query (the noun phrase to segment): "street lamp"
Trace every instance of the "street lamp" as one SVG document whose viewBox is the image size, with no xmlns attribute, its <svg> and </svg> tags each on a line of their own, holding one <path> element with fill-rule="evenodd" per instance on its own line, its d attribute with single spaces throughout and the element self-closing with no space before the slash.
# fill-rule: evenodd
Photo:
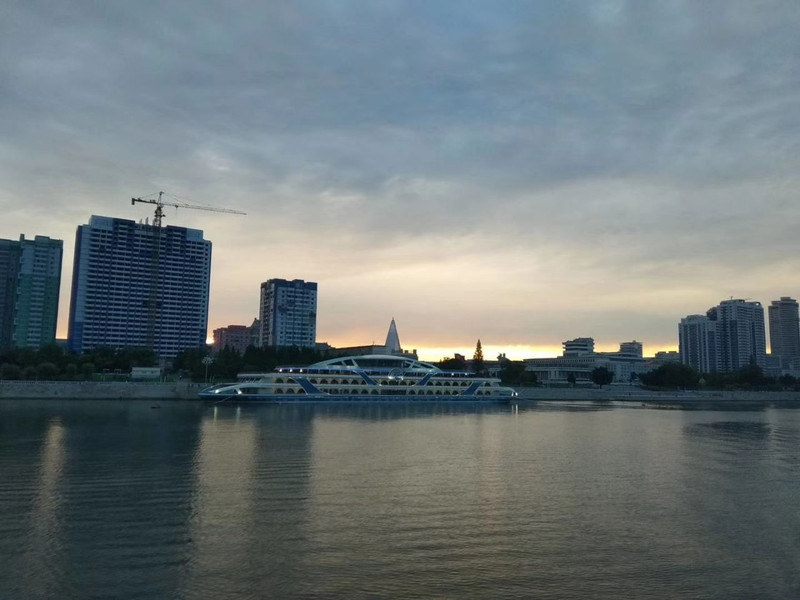
<svg viewBox="0 0 800 600">
<path fill-rule="evenodd" d="M 214 360 L 211 356 L 207 356 L 202 359 L 201 363 L 205 366 L 205 382 L 207 385 L 208 381 L 208 369 L 210 365 L 214 362 Z"/>
</svg>

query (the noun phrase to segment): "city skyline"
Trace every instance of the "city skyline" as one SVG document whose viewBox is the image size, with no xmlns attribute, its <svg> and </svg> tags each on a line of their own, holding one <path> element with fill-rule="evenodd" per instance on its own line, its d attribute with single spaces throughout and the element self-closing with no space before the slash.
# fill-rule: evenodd
<svg viewBox="0 0 800 600">
<path fill-rule="evenodd" d="M 258 313 L 258 284 L 268 278 L 300 278 L 321 284 L 316 338 L 336 346 L 361 345 L 383 335 L 387 320 L 396 317 L 406 343 L 427 358 L 471 352 L 480 337 L 487 355 L 498 349 L 515 358 L 558 355 L 562 341 L 590 335 L 602 351 L 636 338 L 648 354 L 677 347 L 679 320 L 733 296 L 768 302 L 797 294 L 798 256 L 796 242 L 800 92 L 798 69 L 800 12 L 792 1 L 645 5 L 622 2 L 387 5 L 303 2 L 283 6 L 242 3 L 234 10 L 212 2 L 181 6 L 67 7 L 31 2 L 9 6 L 0 38 L 0 64 L 8 92 L 0 98 L 2 239 L 37 234 L 65 240 L 58 336 L 65 338 L 76 226 L 95 214 L 142 221 L 153 216 L 146 206 L 130 206 L 130 199 L 163 190 L 193 203 L 243 210 L 248 217 L 167 208 L 164 223 L 201 230 L 214 244 L 208 330 L 232 324 L 249 324 Z"/>
</svg>

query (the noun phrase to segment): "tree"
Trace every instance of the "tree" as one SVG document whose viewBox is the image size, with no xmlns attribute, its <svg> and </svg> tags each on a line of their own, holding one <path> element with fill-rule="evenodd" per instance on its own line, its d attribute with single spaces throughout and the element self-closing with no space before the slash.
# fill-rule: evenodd
<svg viewBox="0 0 800 600">
<path fill-rule="evenodd" d="M 736 379 L 738 384 L 745 389 L 762 386 L 770 381 L 764 377 L 763 371 L 757 364 L 751 363 L 740 368 L 736 373 Z"/>
<path fill-rule="evenodd" d="M 10 363 L 4 363 L 0 368 L 0 379 L 5 380 L 18 380 L 22 378 L 22 371 L 18 365 Z"/>
<path fill-rule="evenodd" d="M 438 367 L 444 371 L 467 371 L 466 363 L 464 359 L 461 355 L 457 355 L 452 358 L 444 358 L 438 362 Z"/>
<path fill-rule="evenodd" d="M 75 363 L 68 363 L 64 369 L 64 378 L 70 381 L 76 379 L 77 373 L 78 373 L 78 369 Z"/>
<path fill-rule="evenodd" d="M 574 386 L 576 383 L 576 377 L 574 373 L 570 373 L 567 378 L 567 380 L 570 385 L 570 386 Z"/>
<path fill-rule="evenodd" d="M 226 346 L 213 357 L 213 372 L 216 379 L 227 380 L 234 380 L 238 374 L 243 371 L 243 360 L 239 352 L 228 346 Z"/>
<path fill-rule="evenodd" d="M 593 369 L 591 373 L 591 380 L 597 385 L 601 386 L 609 384 L 614 380 L 614 374 L 607 367 L 601 366 Z"/>
<path fill-rule="evenodd" d="M 499 372 L 499 376 L 502 383 L 507 384 L 521 384 L 525 374 L 525 364 L 521 361 L 511 361 L 507 359 L 502 359 Z"/>
<path fill-rule="evenodd" d="M 654 387 L 667 388 L 696 389 L 699 385 L 700 375 L 695 369 L 690 366 L 675 362 L 669 362 L 660 366 L 656 369 L 648 373 L 643 374 L 640 378 L 645 385 Z"/>
<path fill-rule="evenodd" d="M 189 348 L 178 353 L 173 362 L 173 369 L 177 372 L 183 371 L 188 373 L 191 379 L 195 381 L 204 381 L 205 375 L 205 365 L 201 362 L 207 355 L 207 350 L 204 348 Z"/>
<path fill-rule="evenodd" d="M 137 347 L 127 347 L 118 349 L 116 353 L 115 367 L 123 371 L 128 371 L 133 367 L 153 367 L 158 365 L 155 353 L 152 349 Z"/>
<path fill-rule="evenodd" d="M 88 362 L 81 365 L 81 371 L 82 375 L 85 380 L 91 380 L 95 371 L 95 364 Z"/>
<path fill-rule="evenodd" d="M 60 371 L 65 361 L 65 356 L 63 348 L 54 343 L 42 346 L 38 351 L 37 362 L 40 365 L 46 363 L 50 363 L 56 366 L 56 368 Z"/>
<path fill-rule="evenodd" d="M 473 362 L 472 366 L 474 374 L 482 374 L 484 370 L 484 360 L 481 343 L 480 339 L 478 339 L 475 351 L 473 357 Z"/>
<path fill-rule="evenodd" d="M 45 380 L 47 381 L 56 379 L 59 371 L 57 366 L 51 362 L 43 362 L 38 365 L 37 370 L 38 379 Z"/>
</svg>

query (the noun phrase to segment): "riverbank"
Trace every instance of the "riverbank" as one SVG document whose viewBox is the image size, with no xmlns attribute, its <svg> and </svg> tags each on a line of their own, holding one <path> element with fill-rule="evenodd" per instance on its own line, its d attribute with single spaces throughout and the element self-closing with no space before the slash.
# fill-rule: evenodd
<svg viewBox="0 0 800 600">
<path fill-rule="evenodd" d="M 757 405 L 800 405 L 800 392 L 691 391 L 650 391 L 634 386 L 607 386 L 603 388 L 561 388 L 535 387 L 518 389 L 519 401 L 606 401 L 633 402 L 656 406 L 692 407 L 718 404 Z M 161 383 L 139 382 L 80 382 L 0 381 L 0 399 L 123 399 L 128 400 L 145 399 L 178 400 L 197 399 L 198 393 L 206 384 L 183 381 Z"/>
<path fill-rule="evenodd" d="M 34 381 L 0 381 L 0 399 L 126 399 L 130 400 L 141 399 L 155 399 L 170 400 L 197 399 L 197 394 L 206 385 L 187 381 L 159 383 L 141 382 L 112 382 L 90 381 L 71 382 L 63 381 L 50 382 Z"/>
<path fill-rule="evenodd" d="M 603 388 L 553 388 L 539 387 L 518 389 L 520 400 L 539 401 L 607 401 L 634 402 L 652 405 L 672 405 L 678 407 L 703 406 L 718 404 L 757 405 L 771 404 L 776 405 L 800 405 L 800 392 L 690 390 L 686 391 L 653 391 L 634 386 L 607 386 Z"/>
</svg>

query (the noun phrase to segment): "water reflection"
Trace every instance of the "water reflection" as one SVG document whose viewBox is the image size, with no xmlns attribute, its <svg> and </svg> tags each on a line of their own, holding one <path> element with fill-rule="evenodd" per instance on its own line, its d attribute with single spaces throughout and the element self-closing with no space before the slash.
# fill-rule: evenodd
<svg viewBox="0 0 800 600">
<path fill-rule="evenodd" d="M 453 415 L 507 414 L 514 411 L 514 405 L 506 403 L 442 403 L 422 402 L 417 404 L 397 402 L 355 403 L 336 402 L 315 404 L 307 403 L 290 403 L 271 405 L 243 405 L 239 407 L 241 415 L 246 418 L 273 419 L 312 420 L 316 418 L 338 418 L 377 421 L 404 419 L 422 419 Z M 232 407 L 220 407 L 219 415 L 231 416 Z"/>
<path fill-rule="evenodd" d="M 232 597 L 251 595 L 255 588 L 266 597 L 280 597 L 292 592 L 286 588 L 286 581 L 302 582 L 304 565 L 302 540 L 305 505 L 308 496 L 309 454 L 311 431 L 311 413 L 297 406 L 284 406 L 266 410 L 250 407 L 219 407 L 210 409 L 200 426 L 201 435 L 195 462 L 195 482 L 192 523 L 192 556 L 183 591 L 187 596 Z"/>
<path fill-rule="evenodd" d="M 164 403 L 155 411 L 146 404 L 117 402 L 57 403 L 0 404 L 0 559 L 0 597 L 22 598 L 435 597 L 796 597 L 798 590 L 800 517 L 795 509 L 800 477 L 800 412 L 776 410 L 746 413 L 642 410 L 638 407 L 528 403 L 516 405 L 294 405 L 243 407 Z"/>
<path fill-rule="evenodd" d="M 30 532 L 27 537 L 22 562 L 30 566 L 39 576 L 29 579 L 29 590 L 32 596 L 48 597 L 56 593 L 63 568 L 62 561 L 53 559 L 60 558 L 58 552 L 60 546 L 61 526 L 60 513 L 61 507 L 60 481 L 66 459 L 64 444 L 65 430 L 59 418 L 56 417 L 49 421 L 42 446 L 35 497 L 32 503 L 30 518 Z"/>
<path fill-rule="evenodd" d="M 755 421 L 717 421 L 715 422 L 695 424 L 689 428 L 690 434 L 711 437 L 753 440 L 766 439 L 770 436 L 772 430 L 771 426 L 767 423 Z"/>
<path fill-rule="evenodd" d="M 23 477 L 7 483 L 15 488 L 9 492 L 16 504 L 4 503 L 5 513 L 15 515 L 8 520 L 19 524 L 0 545 L 13 560 L 4 562 L 7 581 L 0 577 L 0 590 L 19 590 L 13 597 L 107 597 L 110 590 L 122 598 L 144 588 L 151 597 L 174 597 L 185 556 L 190 511 L 192 464 L 197 439 L 196 406 L 174 403 L 153 412 L 148 404 L 134 402 L 72 401 L 2 402 L 3 422 L 18 421 L 13 431 L 0 431 L 0 448 L 11 444 L 15 452 L 4 456 L 3 473 L 26 472 L 36 476 L 29 485 Z M 7 539 L 23 551 L 7 553 Z M 27 501 L 30 509 L 20 512 L 22 501 Z"/>
<path fill-rule="evenodd" d="M 227 582 L 226 573 L 249 565 L 252 556 L 236 534 L 225 535 L 229 532 L 252 531 L 252 523 L 254 476 L 256 453 L 256 428 L 252 421 L 241 421 L 235 411 L 229 418 L 219 418 L 216 406 L 211 418 L 206 417 L 201 422 L 197 450 L 193 462 L 195 476 L 192 487 L 190 540 L 192 552 L 189 564 L 186 586 L 189 591 L 195 587 L 198 576 L 210 581 Z M 205 591 L 224 597 L 226 589 L 211 589 Z M 235 593 L 237 589 L 228 589 L 228 593 Z"/>
</svg>

